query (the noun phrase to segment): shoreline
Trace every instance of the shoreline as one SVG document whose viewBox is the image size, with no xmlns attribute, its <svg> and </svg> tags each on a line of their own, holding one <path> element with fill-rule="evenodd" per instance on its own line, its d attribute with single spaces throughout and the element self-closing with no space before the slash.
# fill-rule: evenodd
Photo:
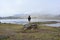
<svg viewBox="0 0 60 40">
<path fill-rule="evenodd" d="M 46 22 L 31 22 L 31 24 L 45 25 L 45 26 L 49 26 L 50 24 L 56 24 L 60 22 L 56 22 L 56 21 L 46 21 Z M 0 24 L 12 24 L 13 25 L 14 24 L 14 25 L 25 25 L 25 24 L 17 24 L 17 23 L 2 23 L 0 22 Z M 50 26 L 50 27 L 54 27 L 54 26 Z M 28 23 L 26 23 L 27 25 Z M 55 27 L 56 27 L 56 26 Z M 60 26 L 59 27 L 60 27 Z"/>
</svg>

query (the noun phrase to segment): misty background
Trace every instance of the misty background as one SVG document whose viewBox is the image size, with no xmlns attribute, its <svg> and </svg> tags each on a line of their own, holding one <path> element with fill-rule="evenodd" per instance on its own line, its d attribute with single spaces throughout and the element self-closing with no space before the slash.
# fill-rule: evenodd
<svg viewBox="0 0 60 40">
<path fill-rule="evenodd" d="M 0 19 L 2 17 L 13 18 L 11 17 L 16 18 L 22 18 L 26 17 L 26 19 L 28 15 L 30 15 L 34 18 L 52 18 L 52 20 L 54 16 L 54 18 L 58 18 L 59 20 L 60 16 L 60 0 L 0 0 Z"/>
</svg>

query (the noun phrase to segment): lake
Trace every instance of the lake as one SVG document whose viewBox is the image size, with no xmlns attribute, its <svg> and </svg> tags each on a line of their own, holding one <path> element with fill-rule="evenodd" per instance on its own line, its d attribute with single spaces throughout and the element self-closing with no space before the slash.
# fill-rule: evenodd
<svg viewBox="0 0 60 40">
<path fill-rule="evenodd" d="M 28 20 L 26 19 L 0 19 L 0 22 L 3 23 L 7 23 L 18 24 L 24 24 L 28 23 Z M 56 20 L 44 19 L 32 19 L 31 22 L 40 22 L 51 21 L 55 21 L 60 22 L 60 20 Z M 52 26 L 58 26 L 56 27 L 60 26 L 60 23 L 55 23 L 57 24 L 47 24 L 45 25 Z"/>
</svg>

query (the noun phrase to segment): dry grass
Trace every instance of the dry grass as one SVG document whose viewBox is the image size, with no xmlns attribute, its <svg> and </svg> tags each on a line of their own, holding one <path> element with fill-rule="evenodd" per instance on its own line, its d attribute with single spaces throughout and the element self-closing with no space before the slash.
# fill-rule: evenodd
<svg viewBox="0 0 60 40">
<path fill-rule="evenodd" d="M 38 28 L 39 29 L 34 30 L 36 29 L 32 30 L 25 30 L 23 29 L 23 25 L 11 24 L 0 24 L 0 40 L 60 40 L 60 28 L 53 27 L 43 26 L 39 25 Z"/>
</svg>

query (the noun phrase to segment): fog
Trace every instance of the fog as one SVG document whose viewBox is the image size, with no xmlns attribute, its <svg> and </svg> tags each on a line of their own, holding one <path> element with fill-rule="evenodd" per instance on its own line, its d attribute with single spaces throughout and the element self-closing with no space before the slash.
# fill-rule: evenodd
<svg viewBox="0 0 60 40">
<path fill-rule="evenodd" d="M 3 17 L 7 16 L 11 16 L 17 14 L 37 14 L 38 12 L 38 15 L 41 14 L 43 15 L 44 14 L 52 15 L 50 14 L 55 15 L 56 15 L 60 14 L 60 0 L 0 0 L 0 15 L 1 17 L 5 16 Z"/>
</svg>

